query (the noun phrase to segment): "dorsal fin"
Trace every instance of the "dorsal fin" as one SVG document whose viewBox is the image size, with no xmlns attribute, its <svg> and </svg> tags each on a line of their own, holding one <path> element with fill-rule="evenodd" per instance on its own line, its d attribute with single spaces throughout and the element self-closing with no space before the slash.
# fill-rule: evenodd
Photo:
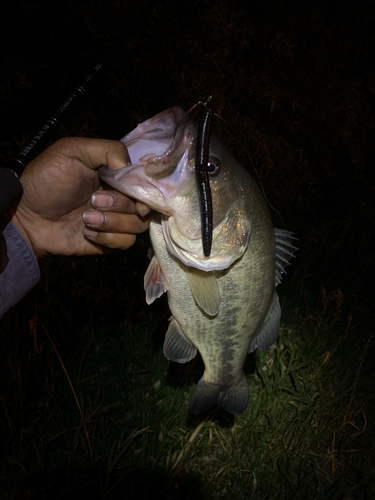
<svg viewBox="0 0 375 500">
<path fill-rule="evenodd" d="M 298 239 L 293 236 L 294 233 L 281 229 L 276 228 L 274 229 L 275 233 L 276 254 L 275 267 L 275 288 L 281 281 L 281 276 L 285 271 L 286 266 L 290 264 L 290 260 L 294 257 L 294 254 L 297 249 L 291 242 Z"/>
</svg>

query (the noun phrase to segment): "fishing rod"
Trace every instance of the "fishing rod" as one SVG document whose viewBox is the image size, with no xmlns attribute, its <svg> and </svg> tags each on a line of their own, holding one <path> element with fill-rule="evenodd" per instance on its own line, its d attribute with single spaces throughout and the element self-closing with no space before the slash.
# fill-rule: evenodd
<svg viewBox="0 0 375 500">
<path fill-rule="evenodd" d="M 73 91 L 52 117 L 48 119 L 34 137 L 28 142 L 14 159 L 4 166 L 0 166 L 0 217 L 6 212 L 10 206 L 14 204 L 21 198 L 23 192 L 22 183 L 18 180 L 27 164 L 37 156 L 43 149 L 47 141 L 51 136 L 57 130 L 61 123 L 61 119 L 70 107 L 72 103 L 85 94 L 87 87 L 101 69 L 102 65 L 98 63 L 91 72 L 87 75 L 82 83 L 76 87 Z"/>
<path fill-rule="evenodd" d="M 196 146 L 195 171 L 199 189 L 201 202 L 202 228 L 202 236 L 203 250 L 206 257 L 210 256 L 212 244 L 213 220 L 212 198 L 208 173 L 209 146 L 210 142 L 210 129 L 213 111 L 205 105 L 205 109 L 198 126 L 197 141 Z"/>
</svg>

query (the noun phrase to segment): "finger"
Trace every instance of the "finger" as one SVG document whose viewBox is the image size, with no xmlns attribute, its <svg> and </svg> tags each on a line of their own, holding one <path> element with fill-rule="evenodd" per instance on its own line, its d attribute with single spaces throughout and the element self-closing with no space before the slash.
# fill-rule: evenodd
<svg viewBox="0 0 375 500">
<path fill-rule="evenodd" d="M 131 164 L 130 158 L 126 147 L 122 142 L 104 139 L 95 139 L 80 137 L 70 137 L 61 139 L 52 145 L 54 149 L 62 151 L 66 155 L 70 156 L 72 160 L 76 159 L 95 171 L 100 165 L 107 165 L 112 169 L 119 169 Z"/>
<path fill-rule="evenodd" d="M 82 232 L 87 239 L 98 245 L 113 249 L 127 250 L 134 244 L 136 240 L 136 234 L 114 233 L 109 233 L 96 231 L 85 227 L 82 230 Z"/>
<path fill-rule="evenodd" d="M 83 221 L 85 225 L 98 231 L 104 232 L 121 233 L 131 233 L 138 234 L 144 232 L 149 226 L 149 218 L 142 218 L 135 214 L 104 212 L 88 209 L 83 215 Z"/>
<path fill-rule="evenodd" d="M 117 191 L 113 190 L 99 190 L 92 194 L 91 201 L 94 208 L 101 210 L 108 210 L 121 213 L 135 214 L 136 210 L 135 201 L 127 196 Z"/>
<path fill-rule="evenodd" d="M 146 205 L 138 201 L 136 201 L 136 211 L 140 216 L 144 217 L 148 214 L 150 213 L 150 208 Z"/>
<path fill-rule="evenodd" d="M 149 207 L 140 202 L 135 201 L 124 194 L 114 190 L 98 190 L 91 196 L 91 202 L 94 208 L 101 210 L 107 210 L 121 213 L 138 214 L 144 218 L 150 211 Z"/>
</svg>

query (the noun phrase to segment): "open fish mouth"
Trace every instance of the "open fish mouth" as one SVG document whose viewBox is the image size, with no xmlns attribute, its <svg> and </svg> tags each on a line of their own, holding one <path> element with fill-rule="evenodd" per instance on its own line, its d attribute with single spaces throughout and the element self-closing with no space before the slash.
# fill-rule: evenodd
<svg viewBox="0 0 375 500">
<path fill-rule="evenodd" d="M 120 141 L 124 143 L 128 150 L 132 165 L 142 164 L 145 165 L 156 162 L 160 163 L 160 160 L 164 159 L 165 163 L 169 163 L 167 160 L 178 148 L 188 122 L 188 118 L 185 112 L 179 107 L 173 107 L 140 124 L 131 132 Z M 149 169 L 150 174 L 154 172 Z"/>
<path fill-rule="evenodd" d="M 105 166 L 99 167 L 99 174 L 102 180 L 115 188 L 121 185 L 121 191 L 129 196 L 139 200 L 148 205 L 153 209 L 162 213 L 171 214 L 165 201 L 170 197 L 175 195 L 179 186 L 179 178 L 182 174 L 183 163 L 184 161 L 190 169 L 188 152 L 194 141 L 194 131 L 190 129 L 188 117 L 180 107 L 173 107 L 140 124 L 121 140 L 127 148 L 131 163 L 126 167 L 114 171 Z"/>
</svg>

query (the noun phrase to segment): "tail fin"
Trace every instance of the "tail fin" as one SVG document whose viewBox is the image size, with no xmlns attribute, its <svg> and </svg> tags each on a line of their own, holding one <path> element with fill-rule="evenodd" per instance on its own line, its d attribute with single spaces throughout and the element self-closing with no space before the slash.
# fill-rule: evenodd
<svg viewBox="0 0 375 500">
<path fill-rule="evenodd" d="M 247 407 L 249 399 L 249 386 L 245 374 L 238 384 L 229 387 L 208 383 L 205 380 L 203 374 L 196 387 L 191 398 L 189 406 L 189 412 L 197 415 L 216 406 L 219 406 L 231 414 L 238 415 L 242 413 Z"/>
</svg>

